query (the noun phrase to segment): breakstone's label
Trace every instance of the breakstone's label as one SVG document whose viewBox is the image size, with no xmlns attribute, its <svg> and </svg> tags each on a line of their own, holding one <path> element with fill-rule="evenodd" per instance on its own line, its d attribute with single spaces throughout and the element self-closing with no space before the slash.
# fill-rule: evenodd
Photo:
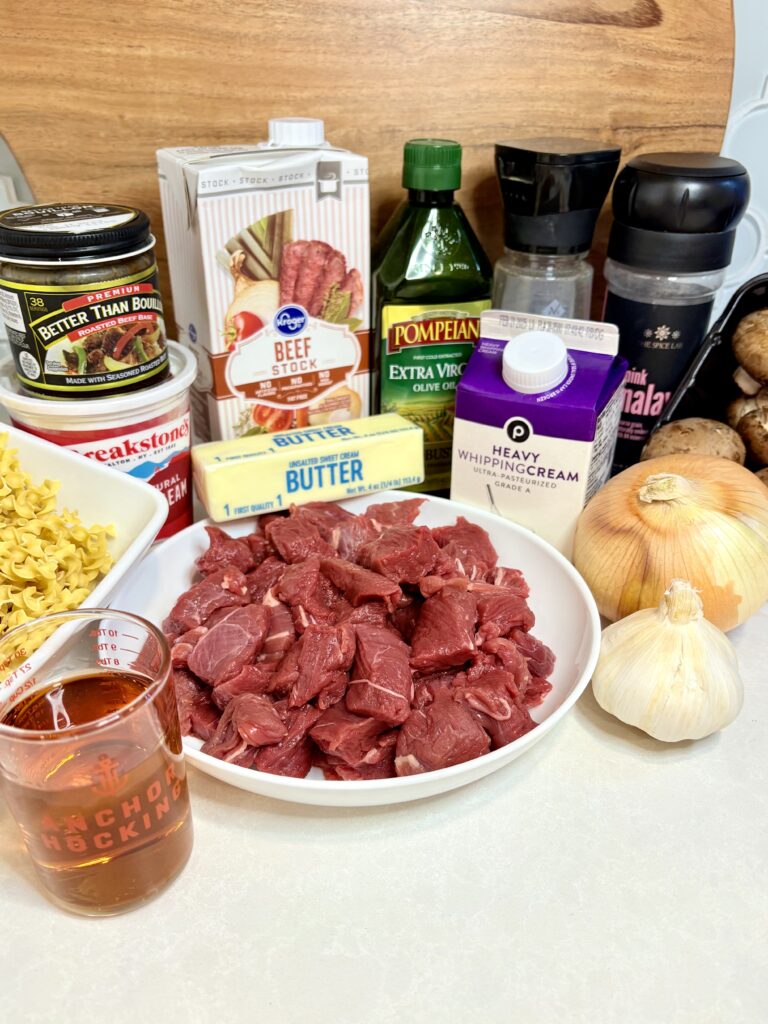
<svg viewBox="0 0 768 1024">
<path fill-rule="evenodd" d="M 426 479 L 417 490 L 438 490 L 450 487 L 451 451 L 456 387 L 479 336 L 480 313 L 490 307 L 490 299 L 471 302 L 430 305 L 384 305 L 382 309 L 382 336 L 380 340 L 381 412 L 398 412 L 422 428 L 424 436 Z"/>
<path fill-rule="evenodd" d="M 102 464 L 110 466 L 149 483 L 164 494 L 169 504 L 168 518 L 157 538 L 163 538 L 171 535 L 192 522 L 191 464 L 190 455 L 190 416 L 187 408 L 181 413 L 165 420 L 97 433 L 35 430 L 36 435 Z"/>
<path fill-rule="evenodd" d="M 84 287 L 26 284 L 0 279 L 0 312 L 4 320 L 18 376 L 28 389 L 50 395 L 109 392 L 161 375 L 167 371 L 168 357 L 157 267 L 153 265 L 140 273 L 114 281 L 91 283 Z"/>
</svg>

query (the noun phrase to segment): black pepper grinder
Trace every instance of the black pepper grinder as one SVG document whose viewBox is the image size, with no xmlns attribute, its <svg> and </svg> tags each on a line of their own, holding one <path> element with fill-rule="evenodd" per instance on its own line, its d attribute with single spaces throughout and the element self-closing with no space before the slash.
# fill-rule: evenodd
<svg viewBox="0 0 768 1024">
<path fill-rule="evenodd" d="M 693 359 L 705 336 L 717 290 L 722 285 L 733 251 L 736 229 L 749 201 L 750 187 L 747 171 L 738 161 L 708 153 L 659 153 L 635 157 L 621 171 L 614 186 L 612 199 L 614 219 L 604 271 L 608 286 L 603 320 L 619 326 L 620 352 L 629 362 L 613 472 L 617 472 L 638 461 L 644 444 Z"/>
</svg>

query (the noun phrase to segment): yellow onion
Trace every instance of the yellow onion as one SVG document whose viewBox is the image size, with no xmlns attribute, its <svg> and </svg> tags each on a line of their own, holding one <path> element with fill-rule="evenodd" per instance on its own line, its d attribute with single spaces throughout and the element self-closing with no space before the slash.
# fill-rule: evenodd
<svg viewBox="0 0 768 1024">
<path fill-rule="evenodd" d="M 589 502 L 579 519 L 575 537 L 573 562 L 591 589 L 601 614 L 613 622 L 642 608 L 655 607 L 661 602 L 670 578 L 687 578 L 699 592 L 707 619 L 726 632 L 745 621 L 768 599 L 768 488 L 749 471 L 735 462 L 706 455 L 675 454 L 638 463 L 611 479 Z"/>
</svg>

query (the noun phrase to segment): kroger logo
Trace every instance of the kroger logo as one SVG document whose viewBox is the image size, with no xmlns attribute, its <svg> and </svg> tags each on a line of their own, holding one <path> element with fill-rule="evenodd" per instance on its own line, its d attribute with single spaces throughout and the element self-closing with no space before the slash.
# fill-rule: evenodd
<svg viewBox="0 0 768 1024">
<path fill-rule="evenodd" d="M 306 311 L 301 306 L 295 305 L 287 305 L 280 308 L 275 315 L 274 320 L 274 326 L 279 333 L 285 336 L 291 337 L 296 335 L 302 331 L 306 326 L 308 318 Z"/>
</svg>

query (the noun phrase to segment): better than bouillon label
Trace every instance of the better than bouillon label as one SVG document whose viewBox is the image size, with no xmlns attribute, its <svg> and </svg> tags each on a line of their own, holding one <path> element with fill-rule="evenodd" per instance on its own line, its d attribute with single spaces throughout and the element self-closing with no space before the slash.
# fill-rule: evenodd
<svg viewBox="0 0 768 1024">
<path fill-rule="evenodd" d="M 78 285 L 46 285 L 22 284 L 0 278 L 0 313 L 4 320 L 18 376 L 27 389 L 47 394 L 75 396 L 77 392 L 91 393 L 108 392 L 156 377 L 167 371 L 168 357 L 157 269 L 154 265 L 138 273 L 116 280 Z"/>
<path fill-rule="evenodd" d="M 423 428 L 425 447 L 425 481 L 412 489 L 424 491 L 444 490 L 450 486 L 450 476 L 456 387 L 479 336 L 479 314 L 490 306 L 490 299 L 476 301 L 429 305 L 384 305 L 382 309 L 380 366 L 381 412 L 397 412 Z"/>
</svg>

